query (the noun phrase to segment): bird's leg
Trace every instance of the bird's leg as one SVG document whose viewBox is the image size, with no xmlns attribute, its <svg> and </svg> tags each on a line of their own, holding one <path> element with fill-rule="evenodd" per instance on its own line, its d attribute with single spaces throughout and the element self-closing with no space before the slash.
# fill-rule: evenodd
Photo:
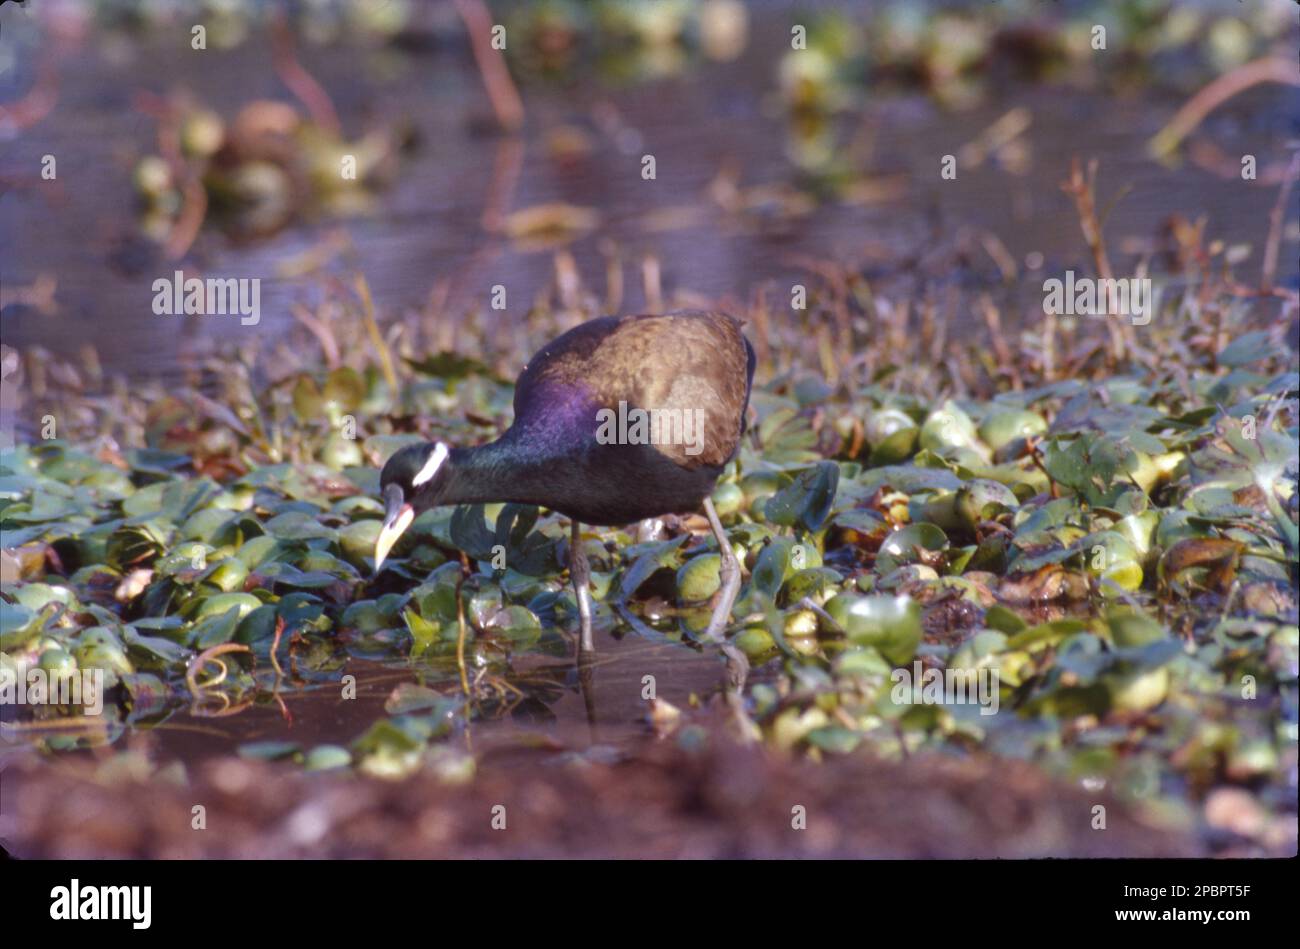
<svg viewBox="0 0 1300 949">
<path fill-rule="evenodd" d="M 757 730 L 743 710 L 743 691 L 749 668 L 748 660 L 743 651 L 725 639 L 725 631 L 731 617 L 731 611 L 738 594 L 741 582 L 740 566 L 710 497 L 704 499 L 705 512 L 718 545 L 721 559 L 721 587 L 705 636 L 717 642 L 725 660 L 724 694 L 747 738 L 755 737 Z"/>
<path fill-rule="evenodd" d="M 721 524 L 711 499 L 707 497 L 704 500 L 704 508 L 719 549 L 721 560 L 720 576 L 721 580 L 721 589 L 704 636 L 719 642 L 725 642 L 725 630 L 730 618 L 731 610 L 739 591 L 741 580 L 740 567 L 725 531 Z"/>
<path fill-rule="evenodd" d="M 579 655 L 594 653 L 594 645 L 592 627 L 592 611 L 589 588 L 590 582 L 590 573 L 589 564 L 582 547 L 579 522 L 573 519 L 571 529 L 569 568 L 577 602 L 580 621 Z"/>
<path fill-rule="evenodd" d="M 589 564 L 582 546 L 579 522 L 573 519 L 571 529 L 569 564 L 570 575 L 574 586 L 580 621 L 580 633 L 576 661 L 580 691 L 583 697 L 592 743 L 598 741 L 594 696 L 594 642 L 592 628 L 592 611 L 589 587 L 590 583 L 590 573 Z"/>
</svg>

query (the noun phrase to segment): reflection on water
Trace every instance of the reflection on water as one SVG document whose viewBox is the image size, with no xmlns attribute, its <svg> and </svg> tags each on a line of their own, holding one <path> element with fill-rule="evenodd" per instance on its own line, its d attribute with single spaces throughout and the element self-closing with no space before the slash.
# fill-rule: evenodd
<svg viewBox="0 0 1300 949">
<path fill-rule="evenodd" d="M 259 686 L 239 701 L 217 705 L 211 692 L 192 702 L 169 702 L 166 708 L 130 717 L 152 750 L 155 763 L 198 761 L 215 754 L 230 754 L 241 746 L 265 743 L 291 743 L 304 750 L 323 744 L 347 744 L 394 710 L 388 704 L 400 685 L 418 683 L 459 705 L 453 741 L 461 741 L 481 754 L 540 746 L 557 751 L 585 752 L 595 746 L 613 754 L 650 735 L 645 696 L 648 683 L 659 698 L 681 708 L 694 696 L 705 697 L 718 689 L 720 666 L 715 652 L 628 636 L 599 639 L 595 658 L 584 675 L 574 660 L 527 651 L 512 655 L 501 675 L 474 675 L 474 702 L 464 705 L 457 672 L 416 661 L 348 657 L 329 674 L 313 675 L 310 683 L 290 684 L 272 677 L 264 659 L 259 661 Z M 13 708 L 6 705 L 3 728 L 7 745 L 46 745 L 64 750 L 115 745 L 128 729 L 110 713 L 101 719 L 76 718 L 77 728 L 68 727 L 67 720 L 14 723 Z"/>
</svg>

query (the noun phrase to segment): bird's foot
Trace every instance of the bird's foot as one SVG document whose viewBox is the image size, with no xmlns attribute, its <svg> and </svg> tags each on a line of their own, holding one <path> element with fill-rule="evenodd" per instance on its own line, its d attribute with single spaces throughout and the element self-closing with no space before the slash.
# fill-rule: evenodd
<svg viewBox="0 0 1300 949">
<path fill-rule="evenodd" d="M 761 731 L 749 715 L 745 705 L 744 688 L 749 668 L 748 659 L 743 652 L 733 644 L 725 641 L 719 647 L 724 659 L 723 696 L 738 732 L 741 741 L 747 744 L 754 742 L 761 738 Z"/>
</svg>

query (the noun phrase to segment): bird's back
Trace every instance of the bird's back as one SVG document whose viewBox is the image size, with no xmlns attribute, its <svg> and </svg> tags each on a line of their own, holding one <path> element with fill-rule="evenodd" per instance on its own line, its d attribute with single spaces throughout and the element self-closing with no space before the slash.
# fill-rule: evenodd
<svg viewBox="0 0 1300 949">
<path fill-rule="evenodd" d="M 653 431 L 676 436 L 657 439 L 653 450 L 684 469 L 722 467 L 734 453 L 743 430 L 754 366 L 754 354 L 736 319 L 725 313 L 708 311 L 680 311 L 668 314 L 604 317 L 579 325 L 549 343 L 531 359 L 518 379 L 514 402 L 516 430 L 543 432 L 561 427 L 582 433 L 598 433 L 601 419 L 614 422 L 616 434 L 625 436 L 634 409 L 648 414 Z"/>
</svg>

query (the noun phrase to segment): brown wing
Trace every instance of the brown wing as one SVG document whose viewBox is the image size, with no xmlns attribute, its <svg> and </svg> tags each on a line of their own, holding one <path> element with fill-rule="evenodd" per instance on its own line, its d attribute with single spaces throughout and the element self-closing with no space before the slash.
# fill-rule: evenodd
<svg viewBox="0 0 1300 949">
<path fill-rule="evenodd" d="M 740 438 L 753 369 L 752 353 L 736 319 L 720 312 L 684 311 L 666 314 L 606 317 L 584 323 L 551 342 L 532 358 L 518 380 L 515 398 L 516 424 L 556 410 L 561 404 L 580 404 L 589 410 L 594 434 L 596 408 L 618 410 L 620 401 L 629 409 L 648 411 L 661 436 L 654 443 L 657 450 L 685 468 L 723 465 L 732 455 Z"/>
</svg>

